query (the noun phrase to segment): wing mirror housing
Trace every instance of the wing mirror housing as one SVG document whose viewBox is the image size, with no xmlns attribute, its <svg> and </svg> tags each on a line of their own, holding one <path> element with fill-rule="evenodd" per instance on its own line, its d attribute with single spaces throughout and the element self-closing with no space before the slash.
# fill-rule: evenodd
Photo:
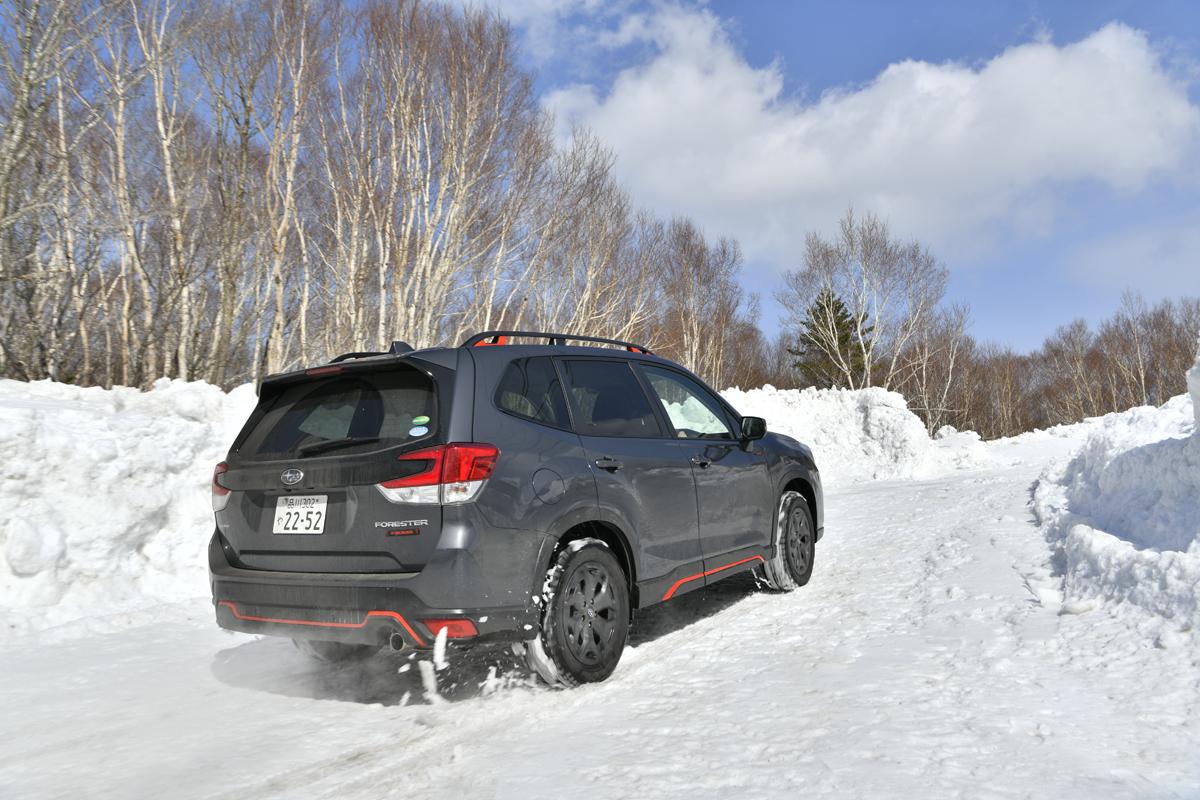
<svg viewBox="0 0 1200 800">
<path fill-rule="evenodd" d="M 746 416 L 741 419 L 741 436 L 743 440 L 750 441 L 757 440 L 763 438 L 767 432 L 766 420 L 760 417 Z"/>
</svg>

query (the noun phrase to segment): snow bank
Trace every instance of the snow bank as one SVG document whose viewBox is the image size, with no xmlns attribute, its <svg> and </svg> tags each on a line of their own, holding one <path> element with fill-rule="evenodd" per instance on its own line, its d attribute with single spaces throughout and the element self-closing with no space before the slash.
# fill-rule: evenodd
<svg viewBox="0 0 1200 800">
<path fill-rule="evenodd" d="M 212 523 L 208 486 L 212 471 L 255 402 L 252 386 L 242 387 L 228 394 L 209 384 L 160 380 L 153 390 L 82 388 L 48 381 L 28 383 L 0 379 L 0 447 L 6 455 L 0 469 L 0 634 L 50 626 L 75 619 L 143 608 L 154 603 L 203 595 L 206 591 L 205 552 Z"/>
<path fill-rule="evenodd" d="M 1197 353 L 1195 363 L 1187 375 L 1187 382 L 1189 391 L 1193 406 L 1194 425 L 1198 435 L 1200 435 L 1200 339 L 1198 339 L 1197 346 Z"/>
<path fill-rule="evenodd" d="M 920 419 L 910 411 L 903 395 L 877 388 L 858 390 L 828 389 L 781 390 L 768 385 L 757 390 L 729 389 L 721 394 L 742 414 L 765 417 L 769 430 L 790 436 L 811 447 L 826 485 L 873 479 L 929 477 L 957 467 L 977 466 L 990 461 L 977 434 L 950 430 L 940 431 L 938 440 L 931 439 Z"/>
<path fill-rule="evenodd" d="M 1157 408 L 1138 408 L 1097 419 L 1083 447 L 1066 465 L 1047 471 L 1036 489 L 1033 506 L 1060 547 L 1068 601 L 1104 600 L 1130 602 L 1187 625 L 1200 621 L 1200 436 L 1196 434 L 1194 402 L 1184 394 Z"/>
</svg>

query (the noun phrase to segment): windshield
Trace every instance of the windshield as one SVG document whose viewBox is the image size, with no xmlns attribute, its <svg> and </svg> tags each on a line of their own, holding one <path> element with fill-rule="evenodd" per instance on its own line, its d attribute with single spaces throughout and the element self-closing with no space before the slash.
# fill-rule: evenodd
<svg viewBox="0 0 1200 800">
<path fill-rule="evenodd" d="M 429 377 L 411 367 L 392 370 L 345 374 L 290 386 L 268 401 L 271 406 L 247 435 L 238 452 L 244 457 L 267 460 L 312 457 L 327 453 L 352 453 L 385 448 L 430 438 L 437 430 L 435 389 Z"/>
</svg>

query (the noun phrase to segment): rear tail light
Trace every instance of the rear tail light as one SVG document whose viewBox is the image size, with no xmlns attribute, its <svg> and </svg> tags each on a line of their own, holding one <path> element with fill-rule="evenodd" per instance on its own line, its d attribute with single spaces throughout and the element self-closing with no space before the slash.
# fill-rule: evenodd
<svg viewBox="0 0 1200 800">
<path fill-rule="evenodd" d="M 219 512 L 225 508 L 229 499 L 230 490 L 221 484 L 220 480 L 222 475 L 226 473 L 228 469 L 227 463 L 221 461 L 214 469 L 212 479 L 211 493 L 212 495 L 212 505 L 214 512 Z"/>
<path fill-rule="evenodd" d="M 447 639 L 471 638 L 478 635 L 478 631 L 472 620 L 465 618 L 454 618 L 450 619 L 427 619 L 422 621 L 435 639 L 441 631 L 445 630 Z"/>
<path fill-rule="evenodd" d="M 467 502 L 473 499 L 493 472 L 499 452 L 495 447 L 485 444 L 453 444 L 448 446 L 443 464 L 442 487 L 442 502 L 447 504 Z"/>
<path fill-rule="evenodd" d="M 409 504 L 458 504 L 473 501 L 493 471 L 499 454 L 498 449 L 489 444 L 467 443 L 454 443 L 401 454 L 397 460 L 407 462 L 414 461 L 425 462 L 424 466 L 415 474 L 377 484 L 377 488 L 389 502 Z"/>
</svg>

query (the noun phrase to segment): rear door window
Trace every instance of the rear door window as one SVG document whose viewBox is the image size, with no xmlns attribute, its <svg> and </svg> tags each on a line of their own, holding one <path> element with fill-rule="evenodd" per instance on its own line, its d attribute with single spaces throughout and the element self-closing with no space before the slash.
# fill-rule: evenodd
<svg viewBox="0 0 1200 800">
<path fill-rule="evenodd" d="M 569 419 L 562 387 L 552 361 L 548 356 L 516 360 L 507 367 L 500 381 L 495 398 L 497 407 L 511 414 L 547 425 L 562 428 L 569 428 Z"/>
<path fill-rule="evenodd" d="M 411 367 L 381 371 L 345 373 L 332 377 L 287 386 L 271 401 L 267 410 L 248 433 L 239 448 L 239 454 L 250 459 L 268 460 L 370 451 L 428 439 L 436 434 L 438 421 L 436 417 L 436 395 L 433 380 Z"/>
<path fill-rule="evenodd" d="M 581 435 L 619 437 L 660 437 L 662 432 L 652 408 L 639 382 L 627 363 L 619 361 L 599 360 L 563 360 L 563 365 L 568 386 L 568 396 L 574 416 L 576 432 Z"/>
</svg>

